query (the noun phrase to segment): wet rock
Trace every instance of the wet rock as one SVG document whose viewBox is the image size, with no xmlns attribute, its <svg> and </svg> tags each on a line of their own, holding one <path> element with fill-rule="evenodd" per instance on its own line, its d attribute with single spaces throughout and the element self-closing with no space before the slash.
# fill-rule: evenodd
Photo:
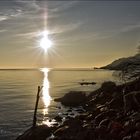
<svg viewBox="0 0 140 140">
<path fill-rule="evenodd" d="M 115 83 L 111 81 L 107 81 L 107 82 L 102 83 L 101 88 L 102 91 L 107 93 L 111 93 L 115 91 L 116 87 L 117 87 Z"/>
<path fill-rule="evenodd" d="M 108 136 L 109 136 L 107 131 L 107 127 L 103 125 L 102 125 L 96 128 L 96 138 L 98 138 L 100 140 L 100 139 L 103 140 L 108 140 Z"/>
<path fill-rule="evenodd" d="M 79 120 L 85 120 L 88 116 L 90 114 L 86 113 L 84 113 L 82 114 L 75 117 L 75 118 Z"/>
<path fill-rule="evenodd" d="M 85 111 L 82 109 L 78 109 L 74 110 L 77 111 L 79 113 L 83 113 Z"/>
<path fill-rule="evenodd" d="M 59 128 L 54 132 L 54 135 L 59 136 L 63 134 L 65 130 L 66 131 L 67 131 L 69 127 L 70 126 L 63 126 Z"/>
<path fill-rule="evenodd" d="M 110 124 L 109 129 L 114 130 L 117 132 L 119 132 L 123 130 L 123 125 L 121 123 L 114 121 L 113 120 Z"/>
<path fill-rule="evenodd" d="M 105 126 L 109 126 L 107 125 L 111 122 L 110 121 L 109 119 L 106 119 L 102 120 L 99 124 L 99 126 L 103 126 L 101 125 Z"/>
<path fill-rule="evenodd" d="M 135 126 L 138 131 L 140 131 L 140 122 L 136 122 Z"/>
<path fill-rule="evenodd" d="M 74 119 L 72 119 L 65 121 L 63 125 L 57 129 L 54 133 L 54 135 L 61 138 L 65 138 L 66 140 L 70 138 L 72 139 L 79 140 L 84 140 L 84 138 L 86 135 L 86 129 L 82 127 L 82 121 L 72 118 Z"/>
<path fill-rule="evenodd" d="M 124 102 L 124 108 L 125 112 L 129 112 L 133 110 L 133 111 L 137 111 L 138 110 L 140 106 L 135 96 L 135 92 L 130 92 L 132 93 L 128 93 L 127 95 L 124 95 L 124 100 L 123 98 Z"/>
<path fill-rule="evenodd" d="M 72 109 L 68 109 L 67 112 L 72 112 Z"/>
<path fill-rule="evenodd" d="M 36 126 L 35 128 L 31 128 L 26 131 L 23 135 L 19 136 L 16 140 L 46 140 L 46 138 L 50 136 L 52 131 L 50 127 L 49 129 L 49 127 L 45 125 L 40 125 L 42 126 Z"/>
<path fill-rule="evenodd" d="M 72 116 L 75 114 L 73 113 L 68 114 Z"/>
<path fill-rule="evenodd" d="M 119 136 L 120 140 L 122 140 L 126 135 L 126 133 L 123 129 L 119 134 Z"/>
<path fill-rule="evenodd" d="M 136 91 L 132 93 L 135 94 L 135 98 L 136 98 L 138 103 L 140 104 L 140 91 Z"/>
<path fill-rule="evenodd" d="M 132 136 L 126 136 L 122 139 L 125 140 L 132 140 Z"/>
<path fill-rule="evenodd" d="M 129 82 L 121 86 L 124 88 L 125 88 L 125 92 L 126 94 L 133 91 L 140 91 L 140 76 L 139 78 L 134 80 L 134 81 Z"/>
<path fill-rule="evenodd" d="M 135 139 L 136 140 L 140 140 L 140 131 L 136 131 L 133 136 Z"/>
<path fill-rule="evenodd" d="M 89 99 L 89 102 L 87 104 L 90 106 L 94 106 L 92 107 L 96 106 L 96 104 L 104 105 L 105 103 L 110 102 L 110 99 L 111 101 L 115 93 L 115 89 L 117 88 L 116 84 L 114 82 L 108 81 L 110 82 L 104 82 L 99 90 L 97 90 L 98 92 L 99 93 L 95 95 L 94 96 L 92 92 L 89 96 L 90 101 Z M 92 97 L 90 96 L 93 95 Z"/>
<path fill-rule="evenodd" d="M 66 120 L 68 120 L 72 118 L 71 116 L 66 116 Z"/>
<path fill-rule="evenodd" d="M 69 118 L 71 119 L 67 120 L 62 124 L 67 125 L 70 127 L 80 127 L 82 125 L 82 121 L 77 118 Z"/>
<path fill-rule="evenodd" d="M 62 114 L 67 116 L 68 114 L 69 113 L 64 113 Z"/>
<path fill-rule="evenodd" d="M 114 98 L 108 103 L 107 104 L 109 108 L 114 109 L 124 109 L 122 107 L 124 106 L 123 97 L 124 96 L 119 96 L 115 98 Z"/>
<path fill-rule="evenodd" d="M 48 139 L 51 140 L 77 140 L 77 139 L 65 136 L 54 136 L 56 137 L 52 139 Z"/>
<path fill-rule="evenodd" d="M 132 112 L 134 113 L 129 116 L 130 119 L 135 121 L 136 122 L 140 122 L 140 111 L 134 111 L 136 112 Z"/>
<path fill-rule="evenodd" d="M 60 124 L 56 122 L 54 124 L 53 122 L 53 127 L 58 126 Z"/>
<path fill-rule="evenodd" d="M 94 119 L 96 115 L 93 113 L 91 113 L 87 115 L 86 120 L 89 121 L 94 121 Z"/>
<path fill-rule="evenodd" d="M 54 119 L 58 122 L 61 122 L 62 121 L 62 117 L 58 116 L 57 115 Z"/>
<path fill-rule="evenodd" d="M 88 100 L 90 100 L 94 97 L 98 96 L 102 91 L 100 87 L 99 89 L 96 90 L 91 92 L 90 93 L 87 97 L 88 97 Z"/>
<path fill-rule="evenodd" d="M 71 91 L 65 95 L 61 98 L 54 99 L 56 100 L 54 101 L 61 102 L 63 105 L 68 106 L 79 106 L 83 104 L 86 100 L 86 96 L 84 92 L 78 91 Z"/>
<path fill-rule="evenodd" d="M 133 121 L 131 120 L 129 120 L 125 122 L 123 127 L 124 129 L 126 134 L 134 133 L 135 129 L 135 125 Z"/>
<path fill-rule="evenodd" d="M 61 106 L 58 106 L 58 109 L 61 109 Z"/>
<path fill-rule="evenodd" d="M 99 114 L 95 117 L 95 123 L 98 125 L 102 120 L 107 119 L 111 119 L 116 117 L 117 112 L 114 110 L 108 110 L 110 111 L 103 112 Z"/>
<path fill-rule="evenodd" d="M 123 129 L 124 131 L 123 126 L 121 123 L 114 121 L 112 121 L 109 126 L 110 133 L 110 137 L 115 140 L 120 140 L 122 137 L 123 132 L 122 134 L 123 131 L 124 133 Z"/>
</svg>

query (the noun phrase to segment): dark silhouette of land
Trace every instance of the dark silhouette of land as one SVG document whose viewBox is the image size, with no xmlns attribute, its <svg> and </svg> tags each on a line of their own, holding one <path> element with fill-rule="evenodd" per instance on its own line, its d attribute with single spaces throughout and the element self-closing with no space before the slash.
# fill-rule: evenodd
<svg viewBox="0 0 140 140">
<path fill-rule="evenodd" d="M 21 136 L 16 139 L 19 140 L 44 140 L 53 134 L 55 138 L 50 138 L 50 140 L 107 140 L 125 140 L 128 138 L 135 140 L 139 140 L 140 136 L 140 78 L 133 81 L 118 86 L 114 83 L 109 81 L 102 84 L 101 88 L 97 90 L 92 92 L 87 96 L 82 92 L 70 92 L 60 99 L 55 100 L 61 102 L 67 106 L 77 106 L 82 105 L 85 111 L 79 110 L 81 114 L 73 118 L 68 116 L 66 120 L 61 125 L 50 127 L 44 125 L 40 126 L 33 127 L 27 131 Z M 57 121 L 57 117 L 60 123 L 62 120 L 61 116 L 57 116 L 56 119 Z"/>
<path fill-rule="evenodd" d="M 70 117 L 67 112 L 67 116 L 66 119 L 63 123 L 62 120 L 63 118 L 59 115 L 54 118 L 58 123 L 51 127 L 45 125 L 37 126 L 33 127 L 26 131 L 23 135 L 19 136 L 16 140 L 75 140 L 140 140 L 140 74 L 139 76 L 140 71 L 135 71 L 138 73 L 136 74 L 133 69 L 138 70 L 140 67 L 138 59 L 140 58 L 138 54 L 136 56 L 118 60 L 109 65 L 101 68 L 110 69 L 121 70 L 123 74 L 130 74 L 132 69 L 132 76 L 133 78 L 123 84 L 119 85 L 111 81 L 104 82 L 99 89 L 96 90 L 87 95 L 82 91 L 71 91 L 65 95 L 61 98 L 55 99 L 55 101 L 60 102 L 64 105 L 71 107 L 71 109 L 68 111 L 71 112 L 73 107 L 82 106 L 83 109 L 76 110 L 81 114 L 75 117 Z"/>
</svg>

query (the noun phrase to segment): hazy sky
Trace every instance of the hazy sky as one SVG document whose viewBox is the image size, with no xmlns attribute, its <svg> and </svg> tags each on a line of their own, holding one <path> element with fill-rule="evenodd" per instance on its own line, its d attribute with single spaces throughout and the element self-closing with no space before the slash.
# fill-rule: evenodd
<svg viewBox="0 0 140 140">
<path fill-rule="evenodd" d="M 114 59 L 126 56 L 134 55 L 136 52 L 136 48 L 139 43 L 140 39 L 140 2 L 138 1 L 95 1 L 57 1 L 43 1 L 8 0 L 0 1 L 0 68 L 29 67 L 45 67 L 43 66 L 52 67 L 85 67 L 100 66 L 105 65 L 113 61 Z M 42 37 L 42 32 L 46 29 L 50 32 L 49 37 L 53 42 L 53 47 L 45 54 L 41 48 L 39 48 L 39 43 Z"/>
</svg>

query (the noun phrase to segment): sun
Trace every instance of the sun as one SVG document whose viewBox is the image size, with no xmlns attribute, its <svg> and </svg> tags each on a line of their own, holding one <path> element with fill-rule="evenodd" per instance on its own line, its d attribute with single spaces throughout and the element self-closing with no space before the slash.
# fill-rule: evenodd
<svg viewBox="0 0 140 140">
<path fill-rule="evenodd" d="M 52 42 L 48 37 L 49 32 L 48 31 L 44 31 L 42 34 L 43 37 L 41 38 L 40 42 L 40 46 L 46 53 L 47 51 L 51 46 L 52 48 Z"/>
</svg>

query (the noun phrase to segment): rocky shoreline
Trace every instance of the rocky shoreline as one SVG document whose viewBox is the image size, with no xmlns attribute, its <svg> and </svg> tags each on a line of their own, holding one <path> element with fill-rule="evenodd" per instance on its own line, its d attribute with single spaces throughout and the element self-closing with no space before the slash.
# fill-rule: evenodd
<svg viewBox="0 0 140 140">
<path fill-rule="evenodd" d="M 61 125 L 49 127 L 45 125 L 37 126 L 26 131 L 23 135 L 19 136 L 16 140 L 140 140 L 140 78 L 138 78 L 133 81 L 126 83 L 122 85 L 117 85 L 113 82 L 109 81 L 103 83 L 101 87 L 97 90 L 92 92 L 87 96 L 82 92 L 76 92 L 72 91 L 67 94 L 63 97 L 55 100 L 60 102 L 64 105 L 73 107 L 74 106 L 79 106 L 79 105 L 83 107 L 85 111 L 79 115 L 75 117 L 68 117 Z M 56 120 L 61 122 L 62 120 L 61 116 L 56 116 Z"/>
</svg>

